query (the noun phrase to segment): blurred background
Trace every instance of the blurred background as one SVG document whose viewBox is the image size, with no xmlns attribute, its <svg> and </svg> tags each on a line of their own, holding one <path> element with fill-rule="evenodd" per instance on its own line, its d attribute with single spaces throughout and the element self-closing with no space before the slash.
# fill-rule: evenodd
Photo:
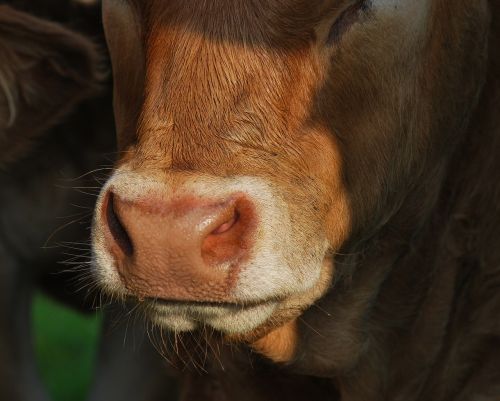
<svg viewBox="0 0 500 401">
<path fill-rule="evenodd" d="M 87 397 L 89 388 L 92 381 L 93 372 L 96 361 L 100 331 L 102 322 L 102 314 L 98 312 L 86 315 L 75 311 L 39 292 L 35 295 L 33 309 L 33 328 L 35 335 L 35 350 L 38 365 L 42 379 L 54 401 L 84 401 Z"/>
</svg>

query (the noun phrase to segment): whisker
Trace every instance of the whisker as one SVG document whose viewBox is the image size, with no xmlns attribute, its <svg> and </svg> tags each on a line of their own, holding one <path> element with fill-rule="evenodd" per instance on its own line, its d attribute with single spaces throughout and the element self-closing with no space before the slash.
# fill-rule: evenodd
<svg viewBox="0 0 500 401">
<path fill-rule="evenodd" d="M 332 316 L 331 313 L 324 309 L 318 305 L 317 304 L 313 304 L 313 306 L 317 308 L 321 311 L 325 313 L 326 315 L 330 317 Z"/>
<path fill-rule="evenodd" d="M 43 246 L 44 247 L 46 247 L 53 237 L 59 232 L 65 228 L 69 226 L 82 220 L 88 216 L 84 216 L 77 219 L 74 219 L 64 224 L 52 232 L 48 238 L 45 242 Z"/>
<path fill-rule="evenodd" d="M 69 179 L 64 179 L 69 182 L 76 181 L 88 176 L 89 175 L 96 173 L 96 172 L 113 170 L 115 168 L 111 166 L 112 167 L 104 167 L 95 169 L 85 173 L 77 177 Z"/>
<path fill-rule="evenodd" d="M 299 320 L 307 327 L 313 331 L 318 335 L 323 338 L 327 338 L 326 337 L 314 328 L 301 317 L 299 317 Z"/>
</svg>

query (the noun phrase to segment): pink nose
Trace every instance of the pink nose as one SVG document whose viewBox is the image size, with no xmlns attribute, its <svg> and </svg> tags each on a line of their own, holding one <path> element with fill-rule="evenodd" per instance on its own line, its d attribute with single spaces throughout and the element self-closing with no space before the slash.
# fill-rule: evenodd
<svg viewBox="0 0 500 401">
<path fill-rule="evenodd" d="M 147 197 L 132 201 L 122 200 L 110 190 L 105 197 L 102 210 L 102 222 L 104 226 L 106 246 L 115 260 L 119 274 L 126 287 L 137 296 L 143 298 L 148 297 L 172 300 L 217 302 L 218 301 L 230 301 L 230 294 L 236 282 L 241 262 L 248 256 L 255 224 L 255 215 L 252 203 L 244 195 L 236 194 L 225 199 L 216 201 L 192 197 L 186 197 L 168 201 L 152 197 Z"/>
</svg>

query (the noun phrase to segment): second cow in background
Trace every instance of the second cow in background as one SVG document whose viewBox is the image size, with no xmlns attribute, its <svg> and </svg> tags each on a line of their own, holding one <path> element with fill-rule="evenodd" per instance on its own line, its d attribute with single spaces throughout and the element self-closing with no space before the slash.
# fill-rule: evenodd
<svg viewBox="0 0 500 401">
<path fill-rule="evenodd" d="M 43 288 L 64 302 L 83 310 L 92 311 L 93 294 L 86 299 L 86 292 L 75 292 L 82 284 L 74 274 L 60 272 L 72 268 L 60 263 L 68 258 L 65 253 L 83 254 L 72 261 L 87 265 L 88 257 L 82 250 L 88 242 L 91 213 L 96 197 L 81 192 L 95 191 L 100 185 L 88 171 L 99 169 L 97 176 L 103 176 L 102 167 L 109 164 L 114 154 L 113 125 L 104 54 L 104 46 L 94 42 L 100 37 L 100 13 L 87 9 L 76 9 L 68 2 L 58 2 L 58 7 L 40 2 L 34 5 L 17 1 L 16 5 L 27 10 L 44 7 L 48 14 L 51 10 L 68 25 L 72 21 L 63 18 L 66 12 L 79 10 L 80 22 L 90 33 L 83 35 L 58 23 L 35 17 L 7 6 L 0 6 L 0 295 L 0 401 L 47 401 L 49 397 L 39 379 L 34 355 L 31 310 L 34 291 Z M 143 325 L 128 324 L 129 340 L 124 343 L 126 326 L 109 327 L 114 311 L 105 315 L 105 324 L 95 377 L 90 399 L 96 401 L 119 399 L 148 401 L 170 390 L 161 358 L 155 353 L 144 334 Z M 82 20 L 82 15 L 93 16 L 89 21 Z"/>
</svg>

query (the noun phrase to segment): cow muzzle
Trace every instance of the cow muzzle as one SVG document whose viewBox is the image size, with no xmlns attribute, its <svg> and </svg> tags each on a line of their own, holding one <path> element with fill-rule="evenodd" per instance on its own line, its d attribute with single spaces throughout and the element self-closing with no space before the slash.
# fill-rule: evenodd
<svg viewBox="0 0 500 401">
<path fill-rule="evenodd" d="M 110 188 L 105 195 L 100 220 L 103 227 L 106 246 L 113 258 L 119 274 L 127 289 L 142 298 L 159 298 L 165 300 L 203 302 L 231 302 L 231 293 L 235 285 L 241 264 L 248 259 L 251 249 L 256 220 L 253 204 L 244 194 L 231 194 L 221 199 L 200 196 L 196 197 L 187 195 L 170 198 L 164 194 L 150 194 L 131 200 L 123 199 Z"/>
<path fill-rule="evenodd" d="M 93 267 L 99 283 L 104 290 L 114 296 L 144 300 L 152 313 L 152 319 L 162 325 L 177 330 L 192 330 L 205 324 L 226 333 L 243 333 L 262 325 L 286 301 L 307 294 L 304 301 L 295 301 L 292 310 L 300 310 L 302 302 L 311 303 L 312 298 L 317 298 L 318 288 L 326 288 L 327 280 L 321 281 L 328 242 L 315 231 L 309 233 L 290 216 L 288 206 L 274 184 L 261 178 L 245 176 L 226 178 L 203 175 L 178 175 L 162 172 L 155 175 L 150 171 L 142 173 L 121 168 L 115 172 L 103 189 L 97 203 L 92 232 Z"/>
</svg>

